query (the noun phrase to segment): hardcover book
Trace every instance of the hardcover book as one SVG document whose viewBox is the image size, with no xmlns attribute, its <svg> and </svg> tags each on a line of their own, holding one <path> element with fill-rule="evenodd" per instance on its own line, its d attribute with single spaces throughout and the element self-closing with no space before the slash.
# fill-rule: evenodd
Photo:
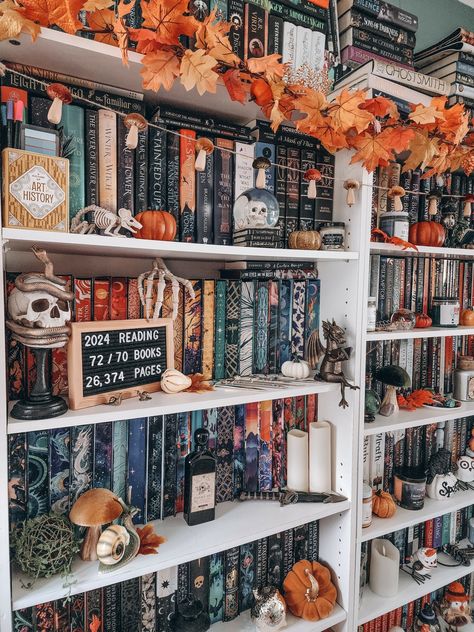
<svg viewBox="0 0 474 632">
<path fill-rule="evenodd" d="M 99 133 L 99 153 L 100 157 L 99 166 L 99 205 L 104 208 L 117 213 L 117 116 L 115 112 L 101 109 L 98 113 Z"/>
<path fill-rule="evenodd" d="M 195 182 L 196 182 L 194 166 L 195 162 L 195 142 L 196 134 L 193 130 L 185 129 L 180 129 L 180 135 L 179 184 L 180 227 L 180 232 L 181 240 L 187 242 L 195 242 L 195 227 L 196 195 Z"/>
</svg>

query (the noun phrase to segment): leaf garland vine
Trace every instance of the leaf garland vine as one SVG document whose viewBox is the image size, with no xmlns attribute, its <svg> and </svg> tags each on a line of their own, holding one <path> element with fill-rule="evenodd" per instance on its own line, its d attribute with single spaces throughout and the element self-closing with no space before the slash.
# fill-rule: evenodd
<svg viewBox="0 0 474 632">
<path fill-rule="evenodd" d="M 250 99 L 258 104 L 275 132 L 282 122 L 293 120 L 298 130 L 318 139 L 331 154 L 345 148 L 354 150 L 351 163 L 360 163 L 370 172 L 399 158 L 403 163 L 403 171 L 420 168 L 427 171 L 425 177 L 462 169 L 468 175 L 474 172 L 474 133 L 469 131 L 469 119 L 462 103 L 447 107 L 447 97 L 434 97 L 429 105 L 414 104 L 408 118 L 402 119 L 395 103 L 384 96 L 369 98 L 364 90 L 343 90 L 333 101 L 328 102 L 323 92 L 298 83 L 290 83 L 287 79 L 287 68 L 276 54 L 243 62 L 233 51 L 229 36 L 232 24 L 217 20 L 215 10 L 201 22 L 188 12 L 188 0 L 144 0 L 140 3 L 143 19 L 142 28 L 129 28 L 126 18 L 134 8 L 136 0 L 120 0 L 113 10 L 111 0 L 0 0 L 0 39 L 11 39 L 26 31 L 36 40 L 41 26 L 58 27 L 71 35 L 79 31 L 94 34 L 94 40 L 118 46 L 121 51 L 123 63 L 127 66 L 130 41 L 135 43 L 137 52 L 143 54 L 141 75 L 144 89 L 155 91 L 162 89 L 169 90 L 178 79 L 187 91 L 196 89 L 201 96 L 204 92 L 216 93 L 219 81 L 225 86 L 231 100 L 244 103 Z M 193 37 L 194 49 L 187 49 L 182 42 L 183 37 Z"/>
</svg>

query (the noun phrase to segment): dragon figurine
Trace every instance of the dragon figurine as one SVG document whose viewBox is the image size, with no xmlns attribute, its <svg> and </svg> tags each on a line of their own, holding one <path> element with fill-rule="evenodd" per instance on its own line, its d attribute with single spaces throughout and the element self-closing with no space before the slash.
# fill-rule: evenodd
<svg viewBox="0 0 474 632">
<path fill-rule="evenodd" d="M 333 318 L 332 324 L 330 321 L 323 321 L 323 333 L 326 344 L 325 353 L 320 368 L 319 373 L 314 378 L 331 383 L 340 383 L 341 393 L 341 399 L 338 406 L 345 408 L 349 405 L 345 398 L 345 388 L 349 388 L 356 391 L 360 387 L 349 383 L 342 370 L 342 362 L 349 360 L 352 349 L 344 346 L 346 343 L 345 332 L 343 328 L 337 325 Z"/>
</svg>

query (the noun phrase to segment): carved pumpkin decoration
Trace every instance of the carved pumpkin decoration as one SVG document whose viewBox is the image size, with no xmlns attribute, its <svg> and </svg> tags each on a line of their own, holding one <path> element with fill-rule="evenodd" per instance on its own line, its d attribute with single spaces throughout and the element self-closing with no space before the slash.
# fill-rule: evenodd
<svg viewBox="0 0 474 632">
<path fill-rule="evenodd" d="M 460 325 L 465 326 L 474 326 L 474 310 L 471 306 L 471 308 L 467 308 L 462 310 L 461 312 L 460 319 Z"/>
<path fill-rule="evenodd" d="M 331 580 L 331 575 L 328 568 L 317 562 L 303 560 L 296 563 L 286 577 L 283 584 L 286 602 L 291 614 L 308 621 L 317 621 L 327 618 L 333 611 L 337 596 L 337 591 Z"/>
<path fill-rule="evenodd" d="M 143 239 L 171 241 L 175 238 L 177 228 L 176 220 L 172 214 L 166 211 L 156 210 L 147 210 L 136 215 L 135 219 L 142 224 L 142 228 L 135 233 L 134 238 Z"/>
<path fill-rule="evenodd" d="M 432 323 L 432 321 L 431 317 L 424 313 L 417 313 L 416 316 L 415 328 L 426 328 L 431 327 Z"/>
<path fill-rule="evenodd" d="M 391 518 L 395 514 L 396 510 L 396 505 L 391 495 L 389 493 L 379 490 L 373 493 L 372 502 L 372 512 L 380 518 L 385 519 Z"/>
<path fill-rule="evenodd" d="M 450 471 L 445 474 L 436 474 L 431 483 L 427 484 L 426 491 L 428 497 L 435 500 L 447 500 L 453 496 L 457 492 L 459 488 L 457 479 L 453 472 Z"/>
<path fill-rule="evenodd" d="M 321 246 L 321 239 L 320 235 L 318 231 L 294 231 L 289 234 L 288 240 L 288 244 L 289 248 L 294 249 L 315 250 L 319 250 Z"/>
<path fill-rule="evenodd" d="M 425 221 L 421 222 L 417 222 L 410 227 L 409 234 L 409 241 L 414 244 L 418 245 L 436 247 L 443 246 L 446 236 L 446 232 L 444 226 L 439 223 L 432 221 Z"/>
</svg>

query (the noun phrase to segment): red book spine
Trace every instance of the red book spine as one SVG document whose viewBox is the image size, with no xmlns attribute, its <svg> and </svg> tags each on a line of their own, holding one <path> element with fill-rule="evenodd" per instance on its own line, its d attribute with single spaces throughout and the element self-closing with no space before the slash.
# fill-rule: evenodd
<svg viewBox="0 0 474 632">
<path fill-rule="evenodd" d="M 414 610 L 415 604 L 413 601 L 408 604 L 407 621 L 407 629 L 411 629 L 414 623 Z"/>
<path fill-rule="evenodd" d="M 181 235 L 181 240 L 187 242 L 195 242 L 195 221 L 196 199 L 195 183 L 196 179 L 194 166 L 195 164 L 195 145 L 196 131 L 185 129 L 180 129 L 180 181 L 179 192 Z"/>
<path fill-rule="evenodd" d="M 127 312 L 127 319 L 136 319 L 140 318 L 141 314 L 141 306 L 140 299 L 138 291 L 138 278 L 129 278 L 128 281 L 128 289 Z"/>
<path fill-rule="evenodd" d="M 104 321 L 110 319 L 109 301 L 110 297 L 110 279 L 94 279 L 93 300 L 93 309 L 94 321 Z"/>
<path fill-rule="evenodd" d="M 92 279 L 74 279 L 74 293 L 75 315 L 75 322 L 88 322 L 92 320 Z"/>
<path fill-rule="evenodd" d="M 68 387 L 67 349 L 66 344 L 65 346 L 58 348 L 52 350 L 52 365 L 51 374 L 53 395 L 67 395 Z M 60 276 L 60 277 L 67 282 L 67 289 L 72 287 L 72 275 Z"/>
<path fill-rule="evenodd" d="M 308 427 L 310 423 L 318 421 L 317 420 L 318 396 L 315 394 L 306 396 L 306 418 Z"/>
<path fill-rule="evenodd" d="M 112 278 L 111 283 L 110 315 L 111 320 L 123 320 L 127 318 L 127 278 L 121 277 L 123 278 Z"/>
<path fill-rule="evenodd" d="M 433 546 L 433 520 L 426 520 L 425 523 L 424 541 L 423 546 L 432 548 Z"/>
</svg>

